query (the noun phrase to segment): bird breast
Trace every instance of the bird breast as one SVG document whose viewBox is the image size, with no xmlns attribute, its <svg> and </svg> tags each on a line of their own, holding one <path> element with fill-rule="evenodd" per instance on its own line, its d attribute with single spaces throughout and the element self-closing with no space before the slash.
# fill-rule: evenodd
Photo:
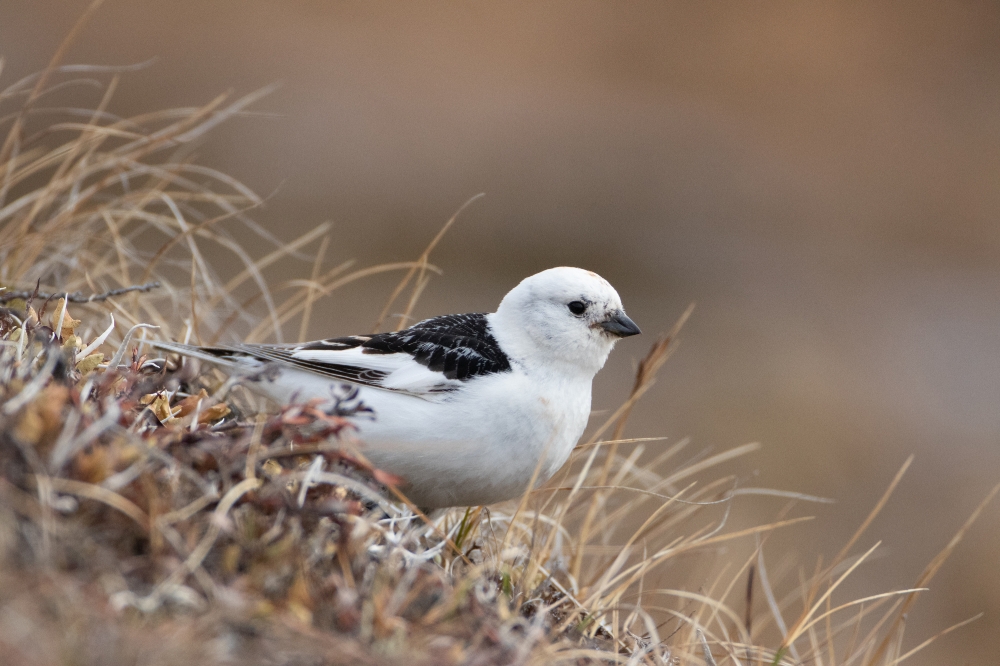
<svg viewBox="0 0 1000 666">
<path fill-rule="evenodd" d="M 406 478 L 410 496 L 420 506 L 476 505 L 511 499 L 525 492 L 538 467 L 537 483 L 547 480 L 566 460 L 586 426 L 590 408 L 590 382 L 561 381 L 557 378 L 538 380 L 515 371 L 473 379 L 461 390 L 442 396 L 431 411 L 422 399 L 375 389 L 362 390 L 361 397 L 375 412 L 371 420 L 357 420 L 357 436 L 362 450 L 377 466 Z"/>
</svg>

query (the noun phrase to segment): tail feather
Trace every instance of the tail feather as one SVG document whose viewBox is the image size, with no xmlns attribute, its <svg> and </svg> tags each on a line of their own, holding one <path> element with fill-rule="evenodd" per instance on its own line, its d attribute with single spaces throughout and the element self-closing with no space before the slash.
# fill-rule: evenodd
<svg viewBox="0 0 1000 666">
<path fill-rule="evenodd" d="M 177 353 L 187 357 L 194 358 L 228 368 L 242 367 L 246 363 L 240 363 L 238 359 L 233 357 L 233 351 L 225 348 L 213 347 L 202 347 L 169 341 L 147 341 L 154 348 L 169 352 Z"/>
</svg>

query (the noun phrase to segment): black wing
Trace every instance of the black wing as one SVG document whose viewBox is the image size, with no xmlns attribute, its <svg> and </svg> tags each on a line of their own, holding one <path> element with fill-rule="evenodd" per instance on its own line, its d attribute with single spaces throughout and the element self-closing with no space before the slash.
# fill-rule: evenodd
<svg viewBox="0 0 1000 666">
<path fill-rule="evenodd" d="M 447 315 L 424 320 L 407 329 L 397 332 L 332 339 L 308 344 L 297 348 L 303 350 L 334 350 L 361 347 L 363 353 L 374 354 L 406 353 L 431 370 L 440 372 L 448 379 L 465 381 L 478 376 L 510 371 L 509 359 L 489 330 L 488 322 L 484 313 L 470 314 Z"/>
</svg>

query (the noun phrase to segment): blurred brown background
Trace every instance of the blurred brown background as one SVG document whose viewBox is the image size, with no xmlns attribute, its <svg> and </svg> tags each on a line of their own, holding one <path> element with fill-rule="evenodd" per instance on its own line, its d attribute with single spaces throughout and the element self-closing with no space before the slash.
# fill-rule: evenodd
<svg viewBox="0 0 1000 666">
<path fill-rule="evenodd" d="M 819 518 L 785 542 L 810 570 L 817 554 L 833 555 L 873 505 L 909 452 L 917 455 L 911 473 L 861 545 L 884 539 L 884 557 L 864 566 L 852 591 L 864 595 L 910 585 L 1000 475 L 1000 5 L 992 2 L 826 3 L 513 2 L 495 3 L 389 3 L 274 0 L 108 1 L 71 52 L 68 62 L 127 64 L 159 57 L 150 69 L 126 76 L 111 108 L 122 115 L 205 102 L 229 87 L 242 94 L 279 80 L 284 86 L 256 107 L 279 115 L 228 123 L 200 149 L 201 161 L 231 173 L 270 199 L 254 217 L 288 239 L 327 219 L 336 223 L 330 262 L 356 257 L 361 264 L 414 258 L 442 224 L 470 195 L 487 193 L 465 213 L 433 257 L 447 272 L 431 284 L 417 314 L 490 309 L 520 277 L 557 264 L 579 265 L 598 271 L 617 286 L 632 317 L 650 334 L 668 328 L 691 300 L 699 303 L 681 347 L 635 415 L 631 435 L 693 436 L 697 446 L 719 450 L 758 439 L 765 447 L 740 469 L 748 483 L 834 497 L 839 503 L 813 509 Z M 910 615 L 907 646 L 982 610 L 986 617 L 935 644 L 910 663 L 993 663 L 1000 648 L 1000 504 L 989 509 Z M 7 60 L 1 84 L 42 68 L 87 2 L 60 0 L 0 2 L 0 52 Z M 331 299 L 311 330 L 316 337 L 368 329 L 393 279 L 353 287 Z M 614 407 L 652 336 L 623 342 L 596 383 L 595 408 Z M 777 500 L 753 500 L 765 520 L 781 505 Z"/>
</svg>

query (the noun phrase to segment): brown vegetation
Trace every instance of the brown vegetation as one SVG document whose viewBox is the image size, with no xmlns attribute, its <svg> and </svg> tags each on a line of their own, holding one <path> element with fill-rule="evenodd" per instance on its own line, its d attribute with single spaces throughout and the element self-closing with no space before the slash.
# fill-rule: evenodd
<svg viewBox="0 0 1000 666">
<path fill-rule="evenodd" d="M 557 664 L 562 663 L 701 664 L 895 664 L 924 645 L 903 648 L 905 614 L 979 512 L 979 508 L 910 590 L 881 592 L 850 602 L 834 601 L 838 587 L 875 549 L 853 554 L 871 517 L 833 560 L 793 579 L 794 565 L 768 572 L 761 548 L 771 530 L 795 528 L 794 507 L 817 498 L 743 487 L 740 478 L 717 470 L 757 447 L 750 444 L 714 455 L 688 454 L 686 440 L 665 447 L 623 436 L 626 419 L 673 348 L 677 329 L 657 341 L 639 368 L 634 390 L 549 484 L 505 505 L 452 510 L 430 519 L 405 502 L 390 477 L 372 468 L 341 439 L 349 426 L 342 418 L 359 407 L 348 394 L 335 409 L 267 405 L 215 370 L 146 355 L 142 335 L 209 341 L 225 338 L 280 341 L 290 326 L 304 336 L 313 307 L 334 290 L 376 272 L 407 271 L 379 320 L 409 288 L 408 313 L 428 281 L 430 247 L 414 262 L 351 270 L 350 264 L 326 267 L 327 226 L 289 242 L 274 237 L 250 217 L 260 199 L 237 181 L 195 163 L 191 147 L 219 123 L 244 112 L 263 92 L 233 101 L 223 95 L 203 106 L 119 119 L 108 110 L 122 69 L 60 66 L 58 55 L 49 70 L 0 91 L 0 120 L 8 129 L 0 154 L 0 282 L 7 290 L 0 314 L 0 638 L 6 664 L 101 663 Z M 790 501 L 771 524 L 732 530 L 726 521 L 735 498 L 759 494 L 784 496 Z M 103 93 L 95 109 L 45 108 L 46 99 L 66 93 L 83 76 L 100 78 Z M 305 261 L 304 277 L 275 284 L 267 275 L 275 264 Z M 272 252 L 251 258 L 238 241 L 247 232 L 273 242 Z M 757 539 L 750 555 L 730 562 L 722 544 Z M 692 553 L 715 558 L 698 579 L 688 577 Z M 216 258 L 226 251 L 242 264 L 227 275 Z M 871 515 L 880 511 L 906 466 Z"/>
</svg>

